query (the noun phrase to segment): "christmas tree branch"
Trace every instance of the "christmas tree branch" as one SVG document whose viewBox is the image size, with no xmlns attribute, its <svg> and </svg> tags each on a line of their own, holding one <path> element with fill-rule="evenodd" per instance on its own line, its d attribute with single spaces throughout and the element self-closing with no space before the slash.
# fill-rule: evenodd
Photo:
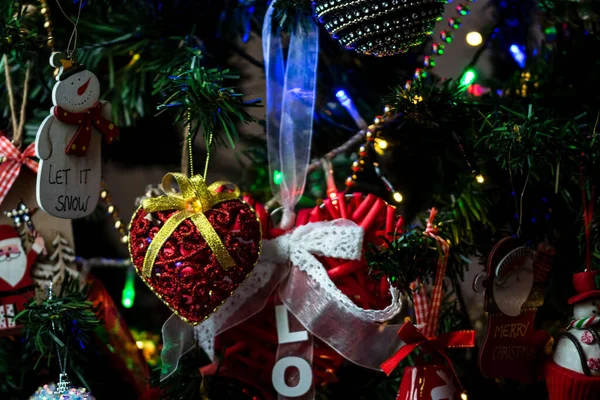
<svg viewBox="0 0 600 400">
<path fill-rule="evenodd" d="M 260 106 L 259 100 L 247 102 L 242 101 L 242 95 L 238 93 L 231 87 L 225 86 L 225 82 L 240 78 L 228 70 L 208 69 L 202 66 L 203 57 L 201 51 L 192 47 L 185 47 L 181 56 L 184 60 L 183 65 L 175 68 L 176 73 L 166 74 L 172 71 L 167 71 L 154 82 L 154 93 L 163 93 L 167 99 L 158 107 L 159 113 L 168 110 L 174 110 L 176 114 L 176 121 L 184 121 L 190 124 L 189 137 L 192 141 L 200 130 L 205 137 L 207 149 L 211 146 L 211 137 L 218 144 L 228 143 L 233 149 L 238 139 L 237 125 L 241 123 L 248 123 L 254 120 L 245 108 Z"/>
<path fill-rule="evenodd" d="M 71 353 L 77 352 L 79 348 L 83 348 L 90 342 L 90 338 L 93 332 L 100 324 L 97 316 L 97 312 L 92 303 L 87 300 L 87 294 L 89 290 L 87 286 L 80 290 L 78 280 L 66 274 L 63 281 L 60 293 L 40 302 L 33 300 L 26 305 L 25 309 L 15 316 L 14 320 L 25 326 L 27 340 L 33 342 L 37 351 L 41 356 L 38 361 L 51 355 L 51 351 L 55 346 Z"/>
</svg>

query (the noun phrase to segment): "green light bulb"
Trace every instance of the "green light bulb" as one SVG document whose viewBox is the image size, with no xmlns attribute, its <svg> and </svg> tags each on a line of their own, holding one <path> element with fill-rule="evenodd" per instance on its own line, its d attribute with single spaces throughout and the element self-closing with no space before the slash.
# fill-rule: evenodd
<svg viewBox="0 0 600 400">
<path fill-rule="evenodd" d="M 133 306 L 135 297 L 135 272 L 132 266 L 127 269 L 127 274 L 124 288 L 122 292 L 122 303 L 123 307 L 127 308 L 131 308 Z"/>
<path fill-rule="evenodd" d="M 461 85 L 466 86 L 470 85 L 471 84 L 475 81 L 476 77 L 476 74 L 474 70 L 470 69 L 466 71 L 461 80 Z"/>
<path fill-rule="evenodd" d="M 276 185 L 280 185 L 282 183 L 283 179 L 283 174 L 281 171 L 275 170 L 273 176 L 273 180 Z"/>
</svg>

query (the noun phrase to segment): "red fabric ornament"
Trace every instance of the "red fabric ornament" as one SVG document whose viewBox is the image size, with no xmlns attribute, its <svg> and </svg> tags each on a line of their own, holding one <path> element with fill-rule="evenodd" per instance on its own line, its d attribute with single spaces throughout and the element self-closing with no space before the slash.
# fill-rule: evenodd
<svg viewBox="0 0 600 400">
<path fill-rule="evenodd" d="M 152 388 L 143 393 L 138 399 L 139 400 L 160 400 L 161 398 L 161 390 L 158 388 Z"/>
<path fill-rule="evenodd" d="M 238 200 L 230 200 L 216 205 L 204 213 L 235 263 L 234 267 L 223 269 L 212 252 L 206 241 L 192 221 L 186 220 L 181 223 L 162 247 L 156 259 L 151 275 L 148 279 L 141 277 L 151 289 L 180 317 L 190 323 L 197 324 L 205 319 L 228 298 L 231 294 L 246 278 L 257 262 L 260 250 L 261 234 L 260 224 L 253 209 L 247 204 Z M 160 211 L 149 214 L 141 207 L 132 220 L 130 231 L 130 248 L 133 264 L 141 274 L 149 244 L 165 223 L 176 211 Z"/>
<path fill-rule="evenodd" d="M 441 364 L 433 364 L 435 365 L 405 367 L 398 394 L 396 398 L 398 400 L 461 400 L 462 393 L 460 384 L 455 377 L 452 369 L 449 365 Z"/>
<path fill-rule="evenodd" d="M 562 367 L 552 361 L 548 361 L 545 365 L 544 376 L 548 390 L 549 400 L 596 400 L 600 391 L 600 377 L 592 376 L 588 376 Z"/>
<path fill-rule="evenodd" d="M 445 348 L 463 348 L 474 347 L 475 341 L 475 334 L 473 330 L 451 332 L 435 337 L 427 337 L 410 322 L 406 322 L 400 329 L 398 335 L 406 344 L 395 354 L 380 366 L 388 376 L 399 364 L 404 358 L 417 348 L 421 347 L 423 352 L 441 356 L 448 364 L 417 365 L 405 369 L 398 394 L 397 399 L 418 400 L 461 399 L 462 387 L 449 357 L 445 352 Z"/>
<path fill-rule="evenodd" d="M 552 267 L 555 250 L 550 246 L 540 245 L 532 261 L 532 265 L 534 273 L 534 284 L 521 308 L 520 313 L 516 316 L 510 316 L 503 313 L 496 302 L 496 294 L 494 287 L 494 281 L 496 277 L 496 269 L 506 256 L 522 245 L 518 239 L 507 237 L 500 240 L 489 254 L 487 264 L 487 273 L 482 284 L 485 289 L 484 309 L 488 312 L 488 318 L 485 338 L 479 354 L 479 367 L 484 376 L 491 378 L 510 379 L 529 383 L 541 379 L 544 352 L 552 339 L 550 332 L 535 329 L 535 321 L 537 310 L 543 303 L 543 291 L 546 284 L 540 280 L 547 277 Z"/>
<path fill-rule="evenodd" d="M 130 332 L 129 328 L 120 314 L 112 298 L 100 280 L 92 276 L 88 281 L 91 287 L 89 298 L 99 310 L 98 317 L 103 323 L 103 333 L 96 332 L 97 341 L 106 344 L 101 347 L 104 353 L 111 360 L 111 368 L 123 381 L 127 382 L 129 387 L 134 388 L 138 395 L 149 389 L 149 382 L 147 378 L 149 374 L 148 365 Z"/>
<path fill-rule="evenodd" d="M 274 307 L 274 295 L 262 311 L 232 329 L 225 331 L 216 338 L 216 348 L 225 354 L 221 361 L 201 368 L 202 374 L 206 376 L 215 374 L 218 370 L 221 375 L 228 376 L 249 384 L 260 390 L 264 400 L 269 400 L 278 398 L 273 390 L 271 373 L 275 363 L 278 344 Z M 295 225 L 300 226 L 313 222 L 326 221 L 342 218 L 351 219 L 365 229 L 364 248 L 370 243 L 384 245 L 383 237 L 391 238 L 395 227 L 401 228 L 401 218 L 397 218 L 395 208 L 376 196 L 357 193 L 350 195 L 339 193 L 335 197 L 326 199 L 322 205 L 309 209 L 299 210 Z M 373 280 L 364 257 L 359 261 L 350 261 L 324 257 L 318 257 L 328 271 L 329 276 L 344 293 L 358 305 L 366 309 L 382 309 L 389 305 L 389 286 L 385 277 L 380 280 Z M 338 381 L 337 372 L 344 360 L 340 354 L 315 337 L 313 343 L 312 371 L 315 385 L 331 384 Z M 269 214 L 262 205 L 249 198 L 243 198 L 255 208 L 263 226 L 263 239 L 273 239 L 287 232 L 270 226 Z"/>
</svg>

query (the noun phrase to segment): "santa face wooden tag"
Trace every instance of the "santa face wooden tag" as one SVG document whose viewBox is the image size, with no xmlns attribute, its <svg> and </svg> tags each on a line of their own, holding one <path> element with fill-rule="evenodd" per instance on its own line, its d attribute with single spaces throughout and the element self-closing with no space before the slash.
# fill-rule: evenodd
<svg viewBox="0 0 600 400">
<path fill-rule="evenodd" d="M 50 114 L 39 127 L 36 139 L 36 154 L 40 159 L 36 193 L 39 206 L 47 213 L 60 218 L 71 219 L 81 218 L 92 213 L 97 204 L 100 191 L 101 169 L 101 137 L 104 136 L 106 142 L 111 143 L 119 134 L 119 129 L 109 120 L 111 113 L 110 103 L 99 102 L 100 91 L 99 82 L 94 74 L 66 58 L 63 53 L 53 53 L 50 64 L 61 69 L 53 90 L 53 107 Z"/>
<path fill-rule="evenodd" d="M 37 257 L 44 249 L 44 239 L 38 236 L 29 250 L 25 251 L 17 231 L 12 227 L 8 225 L 0 225 L 0 336 L 5 335 L 13 334 L 21 327 L 16 325 L 12 318 L 22 311 L 25 304 L 34 296 L 34 288 L 31 273 L 31 269 L 34 262 Z"/>
</svg>

